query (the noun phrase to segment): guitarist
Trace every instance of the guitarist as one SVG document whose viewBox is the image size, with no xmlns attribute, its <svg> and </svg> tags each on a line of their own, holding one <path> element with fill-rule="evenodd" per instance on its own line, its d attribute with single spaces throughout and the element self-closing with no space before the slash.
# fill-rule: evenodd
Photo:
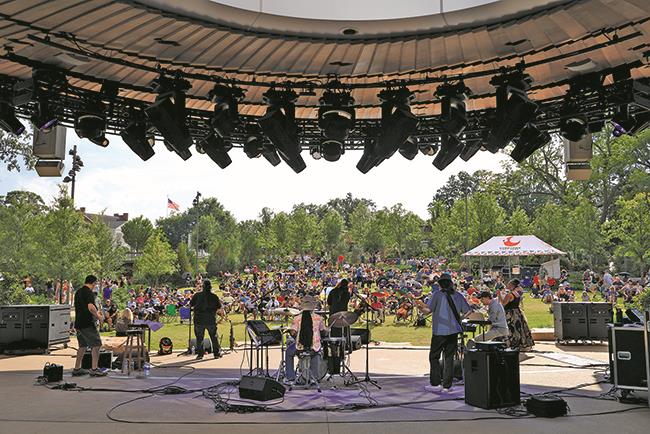
<svg viewBox="0 0 650 434">
<path fill-rule="evenodd" d="M 458 335 L 462 333 L 461 316 L 468 313 L 472 310 L 463 295 L 455 291 L 451 276 L 447 273 L 443 273 L 438 280 L 440 290 L 432 292 L 427 305 L 421 300 L 415 300 L 419 310 L 426 315 L 431 313 L 432 327 L 432 336 L 429 356 L 430 366 L 430 386 L 424 387 L 428 391 L 436 392 L 438 391 L 447 392 L 451 389 L 453 373 L 453 360 L 458 344 Z M 443 372 L 441 376 L 440 358 L 441 352 L 444 356 Z"/>
</svg>

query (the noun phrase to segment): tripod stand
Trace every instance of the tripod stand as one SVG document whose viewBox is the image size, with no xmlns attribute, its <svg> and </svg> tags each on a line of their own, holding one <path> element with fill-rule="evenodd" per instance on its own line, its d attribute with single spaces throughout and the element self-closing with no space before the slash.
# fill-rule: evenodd
<svg viewBox="0 0 650 434">
<path fill-rule="evenodd" d="M 365 353 L 366 358 L 365 361 L 365 377 L 361 379 L 354 381 L 350 382 L 349 385 L 352 385 L 364 382 L 369 383 L 378 388 L 378 389 L 382 389 L 376 380 L 370 379 L 369 370 L 369 345 L 371 340 L 370 337 L 369 321 L 370 323 L 369 312 L 370 306 L 368 302 L 364 298 L 357 295 L 357 298 L 362 302 L 364 309 L 365 313 L 367 342 L 366 344 Z"/>
</svg>

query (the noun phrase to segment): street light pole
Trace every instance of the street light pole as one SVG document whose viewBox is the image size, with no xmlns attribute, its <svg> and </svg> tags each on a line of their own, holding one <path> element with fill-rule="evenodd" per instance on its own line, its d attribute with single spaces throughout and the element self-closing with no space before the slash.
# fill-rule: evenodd
<svg viewBox="0 0 650 434">
<path fill-rule="evenodd" d="M 68 152 L 72 157 L 72 167 L 67 176 L 63 180 L 64 183 L 71 183 L 71 194 L 70 196 L 74 206 L 75 191 L 76 181 L 76 174 L 80 171 L 83 166 L 83 162 L 79 156 L 77 152 L 77 145 L 74 145 L 73 149 Z"/>
<path fill-rule="evenodd" d="M 201 193 L 197 191 L 197 193 L 193 201 L 193 205 L 196 209 L 197 214 L 196 215 L 196 222 L 195 220 L 196 228 L 196 244 L 195 248 L 196 252 L 195 273 L 195 280 L 199 274 L 199 247 L 200 231 L 200 227 L 199 223 L 200 217 L 198 208 L 199 202 L 200 204 Z"/>
</svg>

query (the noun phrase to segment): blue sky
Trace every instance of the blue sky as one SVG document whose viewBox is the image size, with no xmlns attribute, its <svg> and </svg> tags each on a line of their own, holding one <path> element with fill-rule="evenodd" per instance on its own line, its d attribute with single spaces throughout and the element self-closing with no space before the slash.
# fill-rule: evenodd
<svg viewBox="0 0 650 434">
<path fill-rule="evenodd" d="M 410 162 L 397 153 L 364 176 L 355 167 L 362 151 L 349 151 L 337 162 L 333 163 L 322 160 L 313 160 L 305 150 L 302 155 L 308 166 L 301 174 L 296 174 L 283 163 L 274 168 L 263 158 L 249 160 L 240 149 L 232 149 L 230 153 L 233 163 L 223 171 L 206 156 L 193 151 L 193 157 L 185 162 L 158 142 L 155 147 L 156 155 L 144 163 L 124 144 L 119 136 L 108 136 L 111 144 L 106 148 L 101 148 L 86 140 L 79 140 L 73 130 L 67 129 L 67 149 L 77 143 L 84 166 L 77 178 L 76 204 L 92 213 L 104 210 L 109 214 L 127 212 L 131 217 L 143 215 L 153 220 L 166 214 L 166 201 L 167 195 L 184 209 L 190 206 L 196 191 L 200 191 L 204 197 L 215 197 L 240 220 L 256 218 L 263 207 L 288 211 L 297 203 L 322 203 L 350 192 L 355 196 L 370 198 L 380 206 L 390 206 L 399 202 L 422 217 L 427 217 L 427 206 L 436 190 L 445 183 L 449 176 L 463 170 L 470 172 L 480 169 L 500 170 L 500 163 L 506 156 L 480 152 L 466 164 L 459 158 L 442 172 L 432 167 L 432 158 L 420 154 Z M 3 167 L 0 171 L 0 194 L 17 189 L 35 191 L 48 203 L 57 192 L 62 178 L 39 178 L 35 172 L 7 172 Z M 68 155 L 65 172 L 72 164 Z"/>
</svg>

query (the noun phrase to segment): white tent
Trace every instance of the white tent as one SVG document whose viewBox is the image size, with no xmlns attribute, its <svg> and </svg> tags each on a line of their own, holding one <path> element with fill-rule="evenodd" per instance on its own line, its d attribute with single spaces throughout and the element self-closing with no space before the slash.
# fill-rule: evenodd
<svg viewBox="0 0 650 434">
<path fill-rule="evenodd" d="M 557 249 L 533 235 L 524 235 L 522 236 L 495 236 L 478 246 L 463 254 L 463 256 L 520 256 L 543 255 L 566 255 L 566 253 Z"/>
</svg>

